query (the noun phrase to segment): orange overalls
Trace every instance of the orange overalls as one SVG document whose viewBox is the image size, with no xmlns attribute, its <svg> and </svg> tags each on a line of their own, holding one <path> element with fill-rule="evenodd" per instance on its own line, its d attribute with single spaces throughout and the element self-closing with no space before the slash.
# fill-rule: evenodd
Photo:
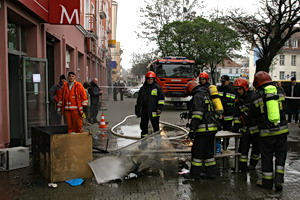
<svg viewBox="0 0 300 200">
<path fill-rule="evenodd" d="M 70 91 L 68 82 L 65 82 L 61 92 L 58 95 L 58 100 L 57 107 L 62 109 L 63 112 L 66 118 L 68 126 L 68 133 L 75 132 L 79 133 L 83 132 L 83 130 L 82 125 L 83 127 L 82 121 L 83 107 L 87 107 L 88 101 L 87 96 L 83 86 L 81 83 L 75 81 Z"/>
</svg>

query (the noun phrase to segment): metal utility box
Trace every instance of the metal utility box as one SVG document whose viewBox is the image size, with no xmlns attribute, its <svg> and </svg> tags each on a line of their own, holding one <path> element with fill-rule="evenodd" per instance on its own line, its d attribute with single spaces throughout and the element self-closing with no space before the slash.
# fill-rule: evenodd
<svg viewBox="0 0 300 200">
<path fill-rule="evenodd" d="M 27 147 L 11 147 L 13 148 L 8 148 L 0 149 L 0 170 L 5 171 L 7 171 L 21 168 L 30 166 L 29 165 L 29 148 Z"/>
<path fill-rule="evenodd" d="M 34 167 L 40 171 L 45 178 L 52 182 L 58 182 L 76 178 L 92 178 L 92 172 L 88 164 L 88 162 L 92 160 L 92 135 L 87 132 L 71 134 L 67 134 L 67 126 L 48 126 L 46 127 L 32 127 L 32 151 L 33 161 Z"/>
</svg>

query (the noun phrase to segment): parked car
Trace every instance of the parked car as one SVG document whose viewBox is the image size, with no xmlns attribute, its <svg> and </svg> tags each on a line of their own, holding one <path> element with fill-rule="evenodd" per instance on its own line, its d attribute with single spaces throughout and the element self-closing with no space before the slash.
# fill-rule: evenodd
<svg viewBox="0 0 300 200">
<path fill-rule="evenodd" d="M 127 96 L 129 98 L 134 97 L 132 98 L 137 98 L 138 96 L 139 91 L 143 84 L 141 84 L 137 86 L 132 88 L 128 88 L 126 91 L 125 96 Z"/>
</svg>

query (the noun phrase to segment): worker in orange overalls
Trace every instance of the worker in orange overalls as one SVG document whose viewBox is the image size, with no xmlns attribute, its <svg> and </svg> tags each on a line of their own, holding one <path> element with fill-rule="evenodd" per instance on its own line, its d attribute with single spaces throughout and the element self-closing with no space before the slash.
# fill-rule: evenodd
<svg viewBox="0 0 300 200">
<path fill-rule="evenodd" d="M 72 133 L 74 132 L 79 133 L 83 132 L 83 130 L 82 125 L 83 127 L 82 116 L 83 112 L 85 112 L 87 108 L 86 107 L 88 103 L 87 95 L 83 86 L 81 83 L 76 81 L 76 74 L 73 72 L 69 72 L 68 75 L 68 82 L 65 82 L 61 93 L 59 94 L 58 99 L 57 108 L 58 106 L 58 112 L 63 112 L 67 120 L 68 128 L 68 133 Z"/>
</svg>

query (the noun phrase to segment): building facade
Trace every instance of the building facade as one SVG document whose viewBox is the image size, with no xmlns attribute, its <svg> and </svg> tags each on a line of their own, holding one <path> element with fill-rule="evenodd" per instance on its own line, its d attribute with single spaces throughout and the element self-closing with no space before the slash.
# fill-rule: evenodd
<svg viewBox="0 0 300 200">
<path fill-rule="evenodd" d="M 80 6 L 77 10 L 80 23 L 73 25 L 69 25 L 53 24 L 49 23 L 50 17 L 51 1 L 43 0 L 30 1 L 22 0 L 16 1 L 4 0 L 0 0 L 0 51 L 1 55 L 0 64 L 1 71 L 0 78 L 2 88 L 0 91 L 0 149 L 7 146 L 26 145 L 30 145 L 31 141 L 31 136 L 30 131 L 32 126 L 45 126 L 51 123 L 50 115 L 54 106 L 49 102 L 48 93 L 48 89 L 53 85 L 58 83 L 60 74 L 66 74 L 71 71 L 76 72 L 79 82 L 89 81 L 94 78 L 98 78 L 101 85 L 107 85 L 108 77 L 108 62 L 111 58 L 111 53 L 107 43 L 111 38 L 112 0 L 80 0 Z M 60 0 L 63 2 L 68 2 L 65 0 Z"/>
<path fill-rule="evenodd" d="M 293 77 L 300 78 L 300 33 L 295 33 L 285 44 L 284 46 L 278 54 L 273 60 L 269 73 L 274 81 L 281 80 L 289 80 Z M 249 68 L 250 72 L 249 74 L 251 84 L 253 81 L 253 79 L 256 69 L 255 61 L 258 59 L 254 52 L 254 50 L 251 50 L 249 56 Z"/>
</svg>

